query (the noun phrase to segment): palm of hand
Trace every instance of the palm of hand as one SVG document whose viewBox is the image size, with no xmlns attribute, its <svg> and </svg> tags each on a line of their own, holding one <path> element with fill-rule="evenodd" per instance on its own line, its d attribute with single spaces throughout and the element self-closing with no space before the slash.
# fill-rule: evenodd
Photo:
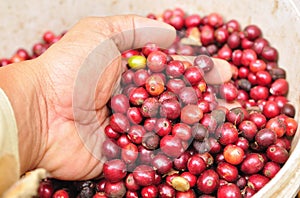
<svg viewBox="0 0 300 198">
<path fill-rule="evenodd" d="M 128 15 L 103 18 L 88 18 L 78 23 L 57 43 L 53 45 L 42 55 L 37 59 L 43 64 L 41 74 L 41 85 L 46 102 L 46 111 L 44 116 L 46 121 L 45 128 L 42 133 L 44 142 L 41 149 L 43 153 L 40 161 L 37 166 L 47 169 L 50 173 L 52 177 L 65 180 L 78 180 L 94 178 L 101 173 L 104 160 L 101 154 L 101 146 L 105 138 L 103 132 L 105 127 L 108 123 L 108 111 L 106 104 L 117 87 L 122 71 L 120 51 L 128 49 L 141 47 L 146 43 L 150 41 L 155 41 L 163 47 L 169 46 L 175 38 L 176 31 L 169 26 L 160 22 L 135 16 Z"/>
<path fill-rule="evenodd" d="M 45 168 L 50 172 L 52 176 L 60 179 L 77 180 L 96 177 L 102 170 L 102 166 L 104 162 L 101 152 L 101 146 L 104 140 L 104 128 L 108 122 L 108 110 L 106 105 L 114 91 L 122 72 L 121 60 L 119 51 L 112 45 L 108 42 L 93 49 L 87 49 L 86 56 L 80 56 L 80 51 L 84 46 L 78 46 L 78 43 L 68 45 L 72 47 L 72 54 L 68 54 L 58 59 L 52 59 L 51 50 L 41 57 L 50 60 L 54 60 L 51 67 L 47 69 L 50 84 L 47 87 L 46 93 L 48 100 L 48 107 L 47 124 L 48 128 L 47 137 L 46 153 L 39 165 L 41 167 Z M 105 58 L 101 56 L 104 54 L 103 49 L 110 49 L 111 56 L 105 53 Z M 68 49 L 60 49 L 64 51 Z M 56 54 L 58 49 L 55 49 Z"/>
</svg>

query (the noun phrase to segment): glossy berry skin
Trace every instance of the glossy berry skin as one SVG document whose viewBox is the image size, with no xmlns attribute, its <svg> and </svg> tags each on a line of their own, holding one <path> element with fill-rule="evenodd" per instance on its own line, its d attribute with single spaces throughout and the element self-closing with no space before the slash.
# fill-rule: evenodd
<svg viewBox="0 0 300 198">
<path fill-rule="evenodd" d="M 227 83 L 223 83 L 220 87 L 220 94 L 222 98 L 229 102 L 235 100 L 237 98 L 238 94 L 238 90 L 234 85 L 234 84 L 230 82 L 225 82 Z"/>
<path fill-rule="evenodd" d="M 166 68 L 166 72 L 167 76 L 174 77 L 174 78 L 179 77 L 181 77 L 184 73 L 185 70 L 184 65 L 181 61 L 176 60 L 172 60 L 174 61 L 170 61 L 167 65 Z"/>
<path fill-rule="evenodd" d="M 238 171 L 237 167 L 226 162 L 222 162 L 218 164 L 216 170 L 218 174 L 220 177 L 220 178 L 224 179 L 229 182 L 233 182 L 237 180 L 238 176 Z"/>
<path fill-rule="evenodd" d="M 211 26 L 207 25 L 204 25 L 201 29 L 200 39 L 202 44 L 204 45 L 202 46 L 206 46 L 213 43 L 215 39 L 214 38 L 214 30 Z"/>
<path fill-rule="evenodd" d="M 104 192 L 105 191 L 100 191 L 102 192 L 96 192 L 93 197 L 94 198 L 107 198 L 107 197 Z"/>
<path fill-rule="evenodd" d="M 175 136 L 176 136 L 185 141 L 188 141 L 192 136 L 192 131 L 190 126 L 184 123 L 175 123 L 177 124 L 173 125 L 172 130 L 172 135 Z"/>
<path fill-rule="evenodd" d="M 201 17 L 197 14 L 193 14 L 188 16 L 185 18 L 185 26 L 188 27 L 197 27 L 200 23 L 201 21 Z"/>
<path fill-rule="evenodd" d="M 145 165 L 138 165 L 133 171 L 133 177 L 137 183 L 138 185 L 143 186 L 148 186 L 153 184 L 155 180 L 155 171 L 151 166 Z"/>
<path fill-rule="evenodd" d="M 232 20 L 227 21 L 225 25 L 228 30 L 228 32 L 233 33 L 235 31 L 239 32 L 240 30 L 240 25 L 238 21 L 234 19 L 230 19 Z"/>
<path fill-rule="evenodd" d="M 187 163 L 189 159 L 191 156 L 192 155 L 188 152 L 186 151 L 184 152 L 179 156 L 177 158 L 173 159 L 173 165 L 176 170 L 183 171 L 187 170 Z"/>
<path fill-rule="evenodd" d="M 118 94 L 114 96 L 111 99 L 111 107 L 114 113 L 115 112 L 122 113 L 126 113 L 128 108 L 129 108 L 129 100 L 127 96 L 123 94 Z"/>
<path fill-rule="evenodd" d="M 118 159 L 115 159 L 108 161 L 104 163 L 103 168 L 103 173 L 106 179 L 111 182 L 118 182 L 122 180 L 126 175 L 127 174 L 126 165 L 122 160 Z"/>
<path fill-rule="evenodd" d="M 105 157 L 109 160 L 111 159 L 118 158 L 120 154 L 120 147 L 117 143 L 116 141 L 109 139 L 107 139 L 103 142 L 102 147 L 102 152 Z"/>
<path fill-rule="evenodd" d="M 179 137 L 175 136 L 167 135 L 163 137 L 162 138 L 160 142 L 160 148 L 164 154 L 165 153 L 167 156 L 172 157 L 177 157 L 181 155 L 184 151 L 184 148 L 182 144 L 182 140 Z"/>
<path fill-rule="evenodd" d="M 252 62 L 250 62 L 249 67 L 250 71 L 256 74 L 257 74 L 257 72 L 261 71 L 265 71 L 266 67 L 267 67 L 266 63 L 262 60 L 260 59 L 258 59 Z M 270 74 L 270 76 L 272 80 L 272 76 Z"/>
<path fill-rule="evenodd" d="M 272 81 L 272 78 L 269 72 L 267 71 L 259 71 L 255 74 L 256 76 L 256 83 L 259 85 L 265 86 L 269 85 Z"/>
<path fill-rule="evenodd" d="M 284 148 L 276 145 L 271 145 L 267 148 L 266 153 L 268 158 L 273 161 L 277 163 L 282 164 L 286 162 L 289 156 L 289 155 L 288 151 Z"/>
<path fill-rule="evenodd" d="M 256 153 L 249 153 L 241 164 L 241 166 L 240 168 L 243 173 L 248 174 L 254 174 L 259 172 L 263 168 L 265 163 L 263 158 L 260 154 Z"/>
<path fill-rule="evenodd" d="M 249 64 L 257 59 L 257 55 L 254 50 L 250 49 L 244 49 L 243 52 L 241 59 L 241 64 L 245 66 L 249 66 Z"/>
<path fill-rule="evenodd" d="M 294 136 L 296 132 L 298 127 L 298 122 L 294 119 L 289 117 L 285 119 L 285 122 L 287 126 L 286 127 L 286 135 L 290 137 L 293 137 Z"/>
<path fill-rule="evenodd" d="M 150 43 L 146 43 L 142 48 L 142 52 L 146 57 L 151 53 L 155 51 L 158 51 L 159 49 L 159 48 L 155 43 L 149 42 Z"/>
<path fill-rule="evenodd" d="M 136 55 L 140 55 L 140 52 L 138 50 L 128 49 L 130 50 L 123 51 L 121 55 L 122 55 L 123 58 L 130 58 L 132 56 Z"/>
<path fill-rule="evenodd" d="M 253 190 L 258 191 L 267 184 L 270 180 L 269 178 L 260 174 L 254 174 L 250 176 L 249 175 L 248 182 L 248 186 L 253 189 Z"/>
<path fill-rule="evenodd" d="M 223 60 L 229 61 L 232 56 L 232 51 L 230 47 L 227 47 L 229 46 L 225 44 L 224 46 L 223 46 L 219 49 L 217 54 L 218 58 L 225 59 Z"/>
<path fill-rule="evenodd" d="M 281 95 L 283 96 L 287 94 L 288 92 L 289 86 L 287 80 L 283 79 L 278 79 L 274 81 L 271 85 L 270 89 L 270 93 L 274 95 Z"/>
<path fill-rule="evenodd" d="M 132 55 L 128 58 L 128 65 L 131 69 L 135 70 L 144 69 L 146 66 L 146 58 L 144 56 L 140 55 L 134 55 L 130 54 Z"/>
<path fill-rule="evenodd" d="M 216 137 L 217 137 L 219 141 L 222 145 L 226 145 L 234 143 L 238 140 L 238 132 L 237 128 L 233 124 L 229 122 L 225 122 L 224 124 L 220 125 L 217 129 L 216 133 Z"/>
<path fill-rule="evenodd" d="M 161 183 L 158 187 L 159 197 L 164 198 L 171 198 L 175 197 L 176 192 L 174 188 L 169 185 L 165 183 Z"/>
<path fill-rule="evenodd" d="M 146 81 L 149 77 L 150 76 L 149 72 L 145 69 L 140 69 L 134 72 L 133 81 L 136 86 L 140 87 L 145 85 Z"/>
<path fill-rule="evenodd" d="M 130 123 L 135 124 L 139 124 L 143 119 L 142 114 L 140 108 L 136 107 L 132 107 L 128 108 L 126 113 L 127 117 L 130 122 Z"/>
<path fill-rule="evenodd" d="M 176 198 L 196 198 L 196 195 L 193 189 L 189 189 L 188 191 L 183 192 L 177 191 L 175 197 Z"/>
<path fill-rule="evenodd" d="M 196 185 L 197 179 L 197 177 L 189 172 L 182 172 L 180 176 L 184 178 L 188 181 L 191 188 L 192 188 Z"/>
<path fill-rule="evenodd" d="M 154 51 L 149 54 L 147 58 L 147 65 L 149 69 L 153 72 L 160 72 L 164 70 L 166 66 L 167 60 L 167 55 L 164 53 L 160 51 Z"/>
<path fill-rule="evenodd" d="M 253 140 L 258 130 L 257 131 L 257 127 L 255 123 L 249 120 L 244 120 L 246 121 L 242 121 L 239 125 L 238 128 L 244 138 L 245 137 L 247 140 L 251 141 Z"/>
<path fill-rule="evenodd" d="M 127 164 L 131 164 L 135 162 L 138 156 L 138 149 L 136 145 L 137 144 L 134 144 L 130 142 L 126 146 L 122 147 L 121 152 L 121 157 L 123 161 Z"/>
<path fill-rule="evenodd" d="M 223 151 L 223 153 L 225 161 L 233 165 L 237 165 L 241 163 L 244 159 L 245 155 L 245 153 L 243 149 L 233 144 L 229 144 L 227 145 L 226 145 Z"/>
<path fill-rule="evenodd" d="M 213 62 L 212 58 L 206 55 L 198 55 L 194 60 L 194 65 L 202 69 L 205 73 L 210 71 L 212 70 L 214 66 L 214 62 Z"/>
<path fill-rule="evenodd" d="M 115 113 L 110 117 L 110 121 L 109 123 L 112 129 L 117 132 L 121 133 L 125 133 L 126 132 L 130 129 L 130 124 L 128 118 L 123 114 L 119 113 Z"/>
<path fill-rule="evenodd" d="M 201 68 L 194 66 L 192 66 L 188 68 L 185 71 L 184 76 L 187 81 L 192 85 L 194 85 L 201 81 L 203 78 L 203 73 L 202 69 L 199 69 Z"/>
<path fill-rule="evenodd" d="M 246 186 L 244 190 L 244 198 L 249 198 L 253 197 L 256 192 L 256 191 L 248 186 Z"/>
<path fill-rule="evenodd" d="M 121 134 L 117 132 L 112 129 L 110 125 L 107 125 L 104 130 L 105 133 L 108 138 L 117 139 L 120 135 Z"/>
<path fill-rule="evenodd" d="M 203 117 L 203 113 L 202 110 L 196 105 L 190 104 L 185 106 L 181 109 L 181 111 L 180 118 L 182 122 L 187 124 L 192 125 L 199 122 L 202 118 Z"/>
<path fill-rule="evenodd" d="M 246 26 L 244 30 L 245 37 L 252 41 L 256 39 L 262 35 L 261 29 L 256 25 L 251 24 L 251 25 Z"/>
<path fill-rule="evenodd" d="M 278 52 L 274 47 L 270 46 L 265 46 L 263 49 L 261 54 L 262 58 L 268 61 L 272 62 L 276 62 L 278 59 Z"/>
<path fill-rule="evenodd" d="M 172 130 L 172 125 L 170 121 L 168 119 L 164 118 L 159 118 L 158 120 L 157 118 L 154 128 L 154 132 L 158 135 L 162 137 L 168 135 Z"/>
<path fill-rule="evenodd" d="M 121 148 L 123 148 L 131 142 L 127 135 L 126 134 L 122 134 L 117 140 L 117 145 Z"/>
<path fill-rule="evenodd" d="M 125 181 L 125 186 L 127 190 L 132 191 L 136 191 L 140 189 L 140 187 L 136 182 L 133 177 L 133 173 L 130 173 L 126 176 Z"/>
<path fill-rule="evenodd" d="M 39 197 L 47 198 L 51 198 L 52 195 L 54 191 L 53 185 L 51 181 L 42 181 L 40 184 L 38 189 L 38 193 Z"/>
<path fill-rule="evenodd" d="M 56 191 L 55 192 L 52 197 L 55 198 L 69 198 L 70 197 L 68 191 L 67 193 L 66 189 L 60 189 Z"/>
<path fill-rule="evenodd" d="M 197 189 L 204 193 L 205 194 L 210 194 L 216 190 L 219 186 L 219 175 L 212 169 L 208 169 L 201 173 L 202 174 L 198 177 L 197 184 Z"/>
<path fill-rule="evenodd" d="M 136 105 L 137 106 L 142 105 L 145 100 L 146 99 L 150 96 L 149 95 L 147 91 L 142 87 L 137 87 L 139 88 L 133 88 L 131 92 L 130 91 L 129 100 L 132 105 Z"/>
<path fill-rule="evenodd" d="M 239 147 L 243 149 L 245 151 L 247 151 L 250 145 L 249 146 L 249 142 L 246 138 L 242 137 L 239 137 L 237 142 L 235 144 Z"/>
<path fill-rule="evenodd" d="M 286 132 L 287 128 L 286 122 L 278 117 L 277 115 L 276 117 L 269 119 L 265 126 L 266 128 L 271 130 L 275 132 L 277 137 L 279 138 L 284 136 Z"/>
<path fill-rule="evenodd" d="M 206 164 L 205 162 L 200 156 L 194 155 L 195 156 L 191 156 L 187 163 L 187 168 L 190 173 L 194 175 L 198 175 L 203 172 L 206 168 Z"/>
<path fill-rule="evenodd" d="M 175 94 L 179 94 L 179 92 L 182 88 L 186 87 L 186 83 L 181 79 L 177 78 L 171 78 L 171 80 L 170 78 L 166 84 L 166 86 L 167 90 L 173 92 Z"/>
<path fill-rule="evenodd" d="M 262 111 L 264 115 L 268 118 L 272 118 L 280 114 L 280 109 L 275 101 L 267 101 L 265 105 L 264 104 L 263 109 Z"/>
<path fill-rule="evenodd" d="M 145 83 L 145 87 L 148 93 L 153 96 L 157 96 L 161 94 L 164 90 L 164 85 L 165 85 L 163 80 L 160 76 L 156 75 L 152 75 L 147 78 Z"/>
<path fill-rule="evenodd" d="M 171 159 L 165 155 L 163 154 L 158 154 L 153 158 L 152 165 L 159 174 L 164 174 L 168 173 L 171 169 L 173 164 L 172 163 Z"/>
<path fill-rule="evenodd" d="M 109 197 L 123 197 L 126 193 L 126 189 L 125 185 L 123 181 L 120 181 L 115 183 L 107 182 L 105 185 L 105 189 L 104 191 L 106 196 Z"/>
<path fill-rule="evenodd" d="M 167 99 L 162 102 L 160 108 L 160 115 L 161 117 L 165 117 L 171 120 L 177 119 L 180 115 L 181 111 L 181 107 L 179 101 L 176 99 Z"/>
<path fill-rule="evenodd" d="M 257 101 L 258 100 L 265 100 L 267 99 L 269 95 L 269 91 L 267 87 L 259 85 L 258 85 L 254 87 L 253 87 L 250 89 L 250 93 L 249 94 L 251 98 Z"/>
<path fill-rule="evenodd" d="M 217 197 L 220 198 L 241 198 L 243 197 L 241 193 L 239 188 L 235 185 L 237 184 L 230 183 L 226 183 L 228 184 L 220 185 L 217 191 Z"/>
<path fill-rule="evenodd" d="M 271 178 L 275 177 L 275 176 L 281 168 L 280 164 L 277 163 L 272 161 L 270 161 L 266 163 L 262 171 L 263 175 L 271 179 Z"/>
<path fill-rule="evenodd" d="M 142 198 L 150 198 L 157 197 L 158 195 L 158 188 L 155 186 L 154 185 L 150 185 L 150 186 L 143 187 L 141 190 L 141 194 Z"/>
<path fill-rule="evenodd" d="M 259 129 L 260 129 L 266 126 L 267 120 L 266 116 L 259 112 L 253 112 L 255 113 L 251 113 L 249 116 L 249 120 L 255 123 L 256 127 Z"/>
<path fill-rule="evenodd" d="M 264 147 L 268 147 L 270 145 L 275 143 L 277 139 L 277 135 L 276 134 L 274 131 L 267 128 L 266 128 L 259 130 L 255 137 L 255 140 L 258 145 Z"/>
<path fill-rule="evenodd" d="M 142 139 L 143 137 L 146 133 L 146 131 L 142 125 L 132 125 L 129 130 L 127 135 L 128 137 L 131 141 L 133 143 L 137 145 L 141 144 L 142 143 Z"/>
</svg>

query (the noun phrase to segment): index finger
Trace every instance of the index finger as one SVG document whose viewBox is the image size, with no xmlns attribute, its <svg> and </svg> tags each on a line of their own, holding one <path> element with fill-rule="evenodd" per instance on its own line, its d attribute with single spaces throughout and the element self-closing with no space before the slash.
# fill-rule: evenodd
<svg viewBox="0 0 300 198">
<path fill-rule="evenodd" d="M 138 48 L 143 47 L 146 43 L 151 42 L 155 42 L 159 47 L 166 48 L 170 46 L 175 39 L 176 35 L 176 30 L 171 26 L 163 22 L 143 17 L 136 15 L 116 15 L 118 16 L 96 17 L 87 17 L 82 19 L 71 28 L 64 36 L 59 43 L 59 45 L 63 45 L 72 42 L 81 43 L 85 45 L 80 47 L 90 48 L 86 50 L 97 48 L 96 47 L 100 44 L 110 38 L 113 42 L 121 52 L 130 49 Z"/>
</svg>

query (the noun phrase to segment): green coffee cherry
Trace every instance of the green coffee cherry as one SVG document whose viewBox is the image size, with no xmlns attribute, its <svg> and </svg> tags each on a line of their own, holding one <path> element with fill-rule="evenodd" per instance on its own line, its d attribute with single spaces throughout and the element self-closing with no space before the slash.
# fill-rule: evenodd
<svg viewBox="0 0 300 198">
<path fill-rule="evenodd" d="M 129 67 L 136 70 L 145 68 L 146 66 L 146 58 L 144 56 L 138 55 L 134 55 L 132 56 L 128 59 L 128 63 Z"/>
</svg>

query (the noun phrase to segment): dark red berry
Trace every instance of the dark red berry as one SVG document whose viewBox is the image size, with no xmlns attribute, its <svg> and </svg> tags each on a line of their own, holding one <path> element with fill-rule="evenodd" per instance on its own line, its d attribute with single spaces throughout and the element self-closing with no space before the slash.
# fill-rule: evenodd
<svg viewBox="0 0 300 198">
<path fill-rule="evenodd" d="M 205 194 L 210 194 L 217 190 L 219 186 L 219 175 L 212 169 L 208 169 L 201 173 L 197 180 L 197 189 L 201 192 Z"/>
<path fill-rule="evenodd" d="M 122 160 L 118 159 L 115 159 L 108 161 L 104 163 L 103 168 L 103 173 L 105 178 L 110 182 L 118 182 L 122 180 L 126 175 L 127 174 L 126 165 Z"/>
<path fill-rule="evenodd" d="M 222 162 L 218 164 L 216 170 L 218 174 L 220 177 L 220 178 L 224 179 L 229 182 L 233 182 L 237 180 L 238 176 L 238 171 L 237 167 L 233 165 L 226 162 Z"/>
<path fill-rule="evenodd" d="M 206 164 L 205 161 L 199 156 L 195 155 L 190 157 L 187 163 L 187 167 L 189 172 L 194 175 L 198 175 L 203 172 L 206 168 Z"/>
<path fill-rule="evenodd" d="M 181 155 L 184 151 L 183 144 L 182 146 L 182 141 L 179 137 L 168 135 L 166 135 L 161 139 L 160 144 L 160 149 L 167 155 L 171 157 L 177 157 Z"/>
<path fill-rule="evenodd" d="M 163 154 L 158 154 L 153 158 L 152 165 L 156 171 L 160 174 L 164 174 L 168 173 L 171 169 L 173 164 L 170 158 Z"/>
<path fill-rule="evenodd" d="M 270 145 L 275 143 L 277 139 L 277 135 L 276 134 L 273 130 L 266 128 L 259 130 L 256 135 L 255 138 L 256 143 L 260 146 L 264 147 L 268 147 Z"/>
<path fill-rule="evenodd" d="M 126 193 L 126 189 L 125 185 L 123 181 L 119 181 L 119 182 L 112 183 L 110 182 L 106 182 L 105 187 L 105 191 L 104 191 L 106 196 L 109 197 L 123 197 Z"/>
<path fill-rule="evenodd" d="M 258 173 L 264 166 L 265 162 L 263 158 L 260 154 L 256 153 L 250 153 L 246 155 L 246 157 L 241 164 L 240 170 L 244 173 L 247 174 L 251 174 Z"/>
<path fill-rule="evenodd" d="M 123 114 L 119 113 L 115 113 L 110 117 L 110 121 L 109 123 L 112 129 L 117 132 L 122 133 L 124 133 L 128 131 L 130 127 L 130 124 L 128 118 Z"/>
<path fill-rule="evenodd" d="M 243 197 L 241 193 L 239 188 L 238 188 L 236 184 L 230 183 L 226 183 L 228 184 L 220 185 L 217 191 L 217 197 L 220 198 L 241 198 Z"/>
<path fill-rule="evenodd" d="M 273 161 L 277 163 L 281 164 L 285 163 L 288 159 L 289 158 L 289 154 L 287 150 L 285 148 L 275 145 L 271 145 L 267 148 L 266 153 L 268 158 Z"/>
<path fill-rule="evenodd" d="M 254 175 L 250 175 L 248 179 L 248 186 L 253 189 L 253 190 L 258 191 L 267 184 L 270 180 L 269 178 L 260 174 L 252 174 Z"/>
<path fill-rule="evenodd" d="M 138 149 L 136 145 L 132 143 L 128 143 L 126 146 L 122 147 L 121 152 L 121 157 L 123 161 L 127 164 L 133 164 L 136 160 L 138 156 Z"/>
<path fill-rule="evenodd" d="M 150 70 L 154 72 L 160 72 L 164 70 L 166 66 L 167 60 L 167 55 L 164 53 L 160 51 L 154 51 L 150 53 L 147 58 L 147 65 Z"/>
<path fill-rule="evenodd" d="M 153 184 L 155 180 L 155 171 L 151 166 L 145 165 L 138 165 L 133 171 L 133 177 L 137 183 L 138 185 L 143 186 L 148 186 Z"/>
</svg>

